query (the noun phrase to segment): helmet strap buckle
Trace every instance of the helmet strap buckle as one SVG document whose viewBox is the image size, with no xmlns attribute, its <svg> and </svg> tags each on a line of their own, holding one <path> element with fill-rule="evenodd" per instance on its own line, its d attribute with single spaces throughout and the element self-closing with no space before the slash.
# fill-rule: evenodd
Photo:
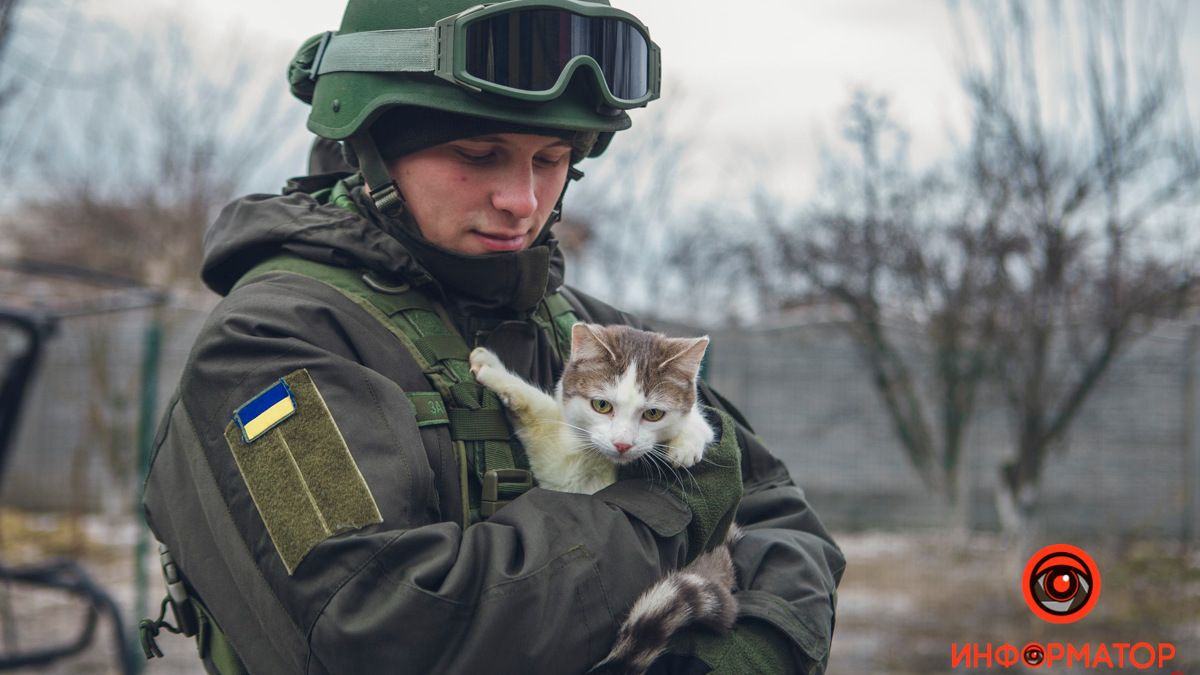
<svg viewBox="0 0 1200 675">
<path fill-rule="evenodd" d="M 371 192 L 372 199 L 377 209 L 386 216 L 393 216 L 398 215 L 399 211 L 403 208 L 404 201 L 398 190 L 393 182 L 389 182 L 385 188 L 381 190 Z"/>
<path fill-rule="evenodd" d="M 399 215 L 404 206 L 404 199 L 398 187 L 393 180 L 374 140 L 365 129 L 347 139 L 358 160 L 359 166 L 377 210 L 385 216 L 392 217 Z"/>
</svg>

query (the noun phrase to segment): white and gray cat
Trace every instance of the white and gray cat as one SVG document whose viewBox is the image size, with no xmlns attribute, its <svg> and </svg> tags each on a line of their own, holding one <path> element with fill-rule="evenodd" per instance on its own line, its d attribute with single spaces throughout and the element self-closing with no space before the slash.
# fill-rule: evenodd
<svg viewBox="0 0 1200 675">
<path fill-rule="evenodd" d="M 469 357 L 477 382 L 493 390 L 511 412 L 516 433 L 524 445 L 533 472 L 541 488 L 589 495 L 615 482 L 619 466 L 647 458 L 665 470 L 687 469 L 699 462 L 715 435 L 697 405 L 696 381 L 709 338 L 673 338 L 628 327 L 576 323 L 572 329 L 572 350 L 553 397 L 508 371 L 494 353 L 479 347 Z M 592 671 L 608 673 L 642 673 L 664 652 L 670 637 L 685 625 L 700 623 L 724 631 L 732 625 L 738 607 L 732 592 L 736 580 L 729 547 L 741 535 L 734 525 L 724 545 L 702 555 L 683 569 L 672 572 L 641 595 L 620 629 L 612 651 Z"/>
</svg>

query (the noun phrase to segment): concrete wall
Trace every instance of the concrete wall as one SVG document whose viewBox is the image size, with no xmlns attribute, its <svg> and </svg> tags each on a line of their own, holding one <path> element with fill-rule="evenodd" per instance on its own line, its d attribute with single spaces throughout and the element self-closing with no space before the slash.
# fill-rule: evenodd
<svg viewBox="0 0 1200 675">
<path fill-rule="evenodd" d="M 712 331 L 708 380 L 746 414 L 762 438 L 785 461 L 827 524 L 838 529 L 896 528 L 997 527 L 995 491 L 998 466 L 1011 451 L 1007 414 L 993 392 L 984 392 L 964 451 L 962 503 L 952 508 L 922 485 L 895 439 L 887 416 L 852 343 L 837 325 L 826 323 L 779 328 Z M 1144 337 L 1116 362 L 1080 414 L 1067 442 L 1048 464 L 1041 504 L 1046 527 L 1054 531 L 1108 532 L 1173 538 L 1200 531 L 1197 521 L 1198 464 L 1194 425 L 1196 397 L 1196 360 L 1188 328 L 1173 324 Z M 58 335 L 47 346 L 46 357 L 30 395 L 0 488 L 0 502 L 26 508 L 118 511 L 132 507 L 138 490 L 135 467 L 143 339 L 151 314 L 140 312 L 63 321 Z M 166 330 L 158 382 L 158 417 L 168 401 L 207 307 L 169 309 L 163 313 Z M 668 332 L 687 333 L 686 327 L 670 326 Z"/>
<path fill-rule="evenodd" d="M 954 509 L 929 492 L 910 465 L 894 435 L 885 410 L 851 341 L 837 325 L 817 325 L 713 334 L 709 381 L 743 410 L 759 434 L 786 463 L 828 524 L 840 528 L 940 528 L 964 524 L 981 530 L 999 527 L 995 502 L 998 468 L 1012 452 L 1009 415 L 994 391 L 984 391 L 962 457 L 963 500 Z M 1145 336 L 1116 361 L 1079 414 L 1067 440 L 1048 462 L 1039 505 L 1046 531 L 1099 532 L 1177 537 L 1197 529 L 1195 495 L 1198 482 L 1195 432 L 1188 438 L 1187 424 L 1196 417 L 1196 378 L 1186 374 L 1195 367 L 1195 342 L 1188 342 L 1188 328 L 1174 325 Z M 919 352 L 910 344 L 908 352 L 919 357 Z"/>
</svg>

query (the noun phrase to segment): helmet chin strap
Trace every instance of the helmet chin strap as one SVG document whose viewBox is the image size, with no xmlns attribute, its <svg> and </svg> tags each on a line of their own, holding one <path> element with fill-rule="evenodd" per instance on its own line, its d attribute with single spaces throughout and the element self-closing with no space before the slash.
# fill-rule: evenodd
<svg viewBox="0 0 1200 675">
<path fill-rule="evenodd" d="M 548 231 L 550 227 L 561 220 L 563 207 L 563 202 L 567 189 L 572 181 L 578 181 L 584 177 L 584 173 L 573 165 L 568 168 L 568 176 L 561 191 L 555 206 L 551 213 L 547 223 L 543 229 L 543 232 Z"/>
<path fill-rule="evenodd" d="M 359 167 L 369 188 L 371 197 L 380 213 L 390 217 L 398 216 L 404 208 L 404 201 L 399 189 L 392 178 L 373 138 L 365 131 L 361 131 L 347 139 L 358 160 Z"/>
</svg>

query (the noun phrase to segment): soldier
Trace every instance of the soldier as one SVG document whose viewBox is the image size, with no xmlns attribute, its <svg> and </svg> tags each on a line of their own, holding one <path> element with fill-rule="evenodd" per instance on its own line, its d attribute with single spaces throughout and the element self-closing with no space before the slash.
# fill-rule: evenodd
<svg viewBox="0 0 1200 675">
<path fill-rule="evenodd" d="M 659 51 L 638 19 L 601 1 L 515 0 L 485 6 L 459 0 L 437 2 L 349 0 L 340 30 L 305 42 L 288 72 L 294 94 L 313 106 L 307 126 L 322 138 L 343 143 L 354 171 L 295 178 L 281 196 L 250 195 L 227 206 L 206 236 L 203 278 L 222 297 L 196 342 L 158 437 L 144 499 L 148 521 L 163 545 L 171 602 L 186 633 L 197 632 L 201 656 L 211 673 L 584 673 L 608 652 L 621 619 L 641 590 L 721 540 L 734 513 L 747 532 L 734 553 L 741 580 L 739 620 L 729 635 L 689 629 L 650 670 L 659 673 L 821 672 L 827 661 L 843 558 L 785 469 L 752 434 L 739 413 L 702 383 L 703 402 L 718 410 L 724 425 L 711 462 L 696 466 L 687 487 L 635 469 L 593 496 L 537 489 L 495 395 L 475 384 L 465 364 L 471 346 L 488 346 L 525 379 L 550 389 L 560 374 L 574 320 L 642 326 L 637 320 L 563 284 L 563 260 L 551 229 L 578 161 L 599 155 L 630 121 L 625 111 L 658 97 Z M 143 638 L 149 652 L 158 624 L 145 622 Z"/>
</svg>

